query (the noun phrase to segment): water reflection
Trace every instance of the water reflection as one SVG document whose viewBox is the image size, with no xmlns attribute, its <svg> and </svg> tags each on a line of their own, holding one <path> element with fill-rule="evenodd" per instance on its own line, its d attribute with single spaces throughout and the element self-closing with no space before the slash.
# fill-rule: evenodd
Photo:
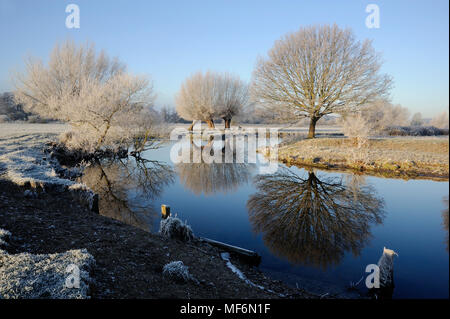
<svg viewBox="0 0 450 319">
<path fill-rule="evenodd" d="M 163 162 L 140 159 L 120 160 L 99 163 L 90 166 L 86 168 L 80 181 L 84 183 L 99 195 L 99 210 L 101 215 L 107 216 L 124 222 L 140 228 L 149 232 L 152 222 L 152 218 L 156 216 L 157 212 L 153 204 L 155 198 L 161 195 L 163 188 L 174 182 L 174 173 L 172 168 Z"/>
<path fill-rule="evenodd" d="M 249 182 L 256 165 L 245 163 L 225 163 L 225 155 L 224 151 L 225 147 L 231 147 L 228 145 L 224 145 L 222 141 L 215 141 L 209 140 L 205 146 L 192 140 L 190 144 L 190 155 L 191 159 L 197 156 L 198 163 L 179 163 L 175 165 L 181 183 L 188 189 L 197 195 L 211 195 L 219 192 L 226 193 L 236 191 L 240 186 Z M 212 162 L 207 164 L 199 154 L 206 149 L 215 152 L 220 152 L 219 156 L 221 163 Z"/>
<path fill-rule="evenodd" d="M 449 250 L 449 197 L 447 196 L 442 199 L 445 208 L 444 209 L 442 212 L 442 223 L 446 232 L 446 247 L 447 253 Z"/>
<path fill-rule="evenodd" d="M 255 231 L 263 233 L 263 239 L 267 247 L 278 256 L 286 258 L 291 262 L 297 264 L 312 265 L 323 268 L 339 263 L 345 252 L 351 251 L 355 256 L 359 255 L 371 236 L 370 231 L 371 224 L 381 223 L 384 217 L 383 209 L 384 201 L 376 196 L 373 189 L 365 184 L 362 178 L 355 176 L 345 181 L 337 177 L 321 177 L 310 171 L 307 176 L 303 177 L 296 174 L 291 169 L 284 169 L 278 173 L 270 175 L 259 175 L 254 179 L 258 192 L 250 197 L 247 203 L 250 219 Z"/>
</svg>

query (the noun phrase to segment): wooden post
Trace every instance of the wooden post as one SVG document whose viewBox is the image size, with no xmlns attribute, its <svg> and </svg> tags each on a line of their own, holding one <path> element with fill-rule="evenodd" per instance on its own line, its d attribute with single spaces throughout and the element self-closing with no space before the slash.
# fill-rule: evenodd
<svg viewBox="0 0 450 319">
<path fill-rule="evenodd" d="M 165 219 L 169 217 L 170 215 L 170 206 L 166 205 L 162 204 L 164 205 L 161 205 L 161 215 L 163 219 Z"/>
<path fill-rule="evenodd" d="M 385 247 L 384 247 L 382 256 L 380 258 L 377 265 L 379 268 L 379 282 L 380 288 L 374 288 L 370 293 L 374 293 L 377 299 L 392 299 L 394 288 L 394 256 L 398 254 L 394 251 Z"/>
</svg>

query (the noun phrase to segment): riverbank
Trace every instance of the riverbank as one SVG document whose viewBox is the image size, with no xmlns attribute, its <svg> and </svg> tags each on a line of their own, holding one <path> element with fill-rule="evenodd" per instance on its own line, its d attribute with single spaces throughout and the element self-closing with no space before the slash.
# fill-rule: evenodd
<svg viewBox="0 0 450 319">
<path fill-rule="evenodd" d="M 278 150 L 278 160 L 289 165 L 312 167 L 327 169 L 360 171 L 366 174 L 408 179 L 419 178 L 442 180 L 449 180 L 449 136 L 443 137 L 415 137 L 383 138 L 369 139 L 363 146 L 359 147 L 351 140 L 347 138 L 326 138 L 306 139 L 280 146 Z M 268 156 L 268 149 L 261 151 Z"/>
<path fill-rule="evenodd" d="M 279 281 L 270 279 L 257 269 L 231 255 L 231 263 L 241 271 L 248 280 L 242 280 L 221 257 L 222 250 L 196 240 L 187 243 L 148 232 L 93 212 L 93 207 L 79 200 L 81 192 L 91 192 L 66 176 L 79 173 L 65 168 L 60 172 L 57 164 L 44 150 L 45 143 L 53 140 L 65 129 L 64 125 L 53 127 L 11 125 L 0 130 L 0 229 L 9 236 L 0 243 L 0 295 L 22 298 L 29 296 L 44 298 L 52 296 L 74 296 L 98 299 L 111 298 L 316 298 L 321 296 L 288 286 Z M 48 277 L 50 268 L 56 270 L 56 283 L 60 282 L 65 269 L 61 262 L 72 260 L 89 260 L 88 282 L 82 284 L 83 293 L 78 294 L 56 293 L 48 294 L 55 289 L 40 285 L 36 273 Z M 180 282 L 163 275 L 163 266 L 174 261 L 182 261 L 195 280 Z M 29 265 L 13 271 L 19 278 L 11 278 L 11 271 L 15 265 Z M 47 268 L 51 260 L 59 260 L 57 265 Z M 5 276 L 1 276 L 1 267 L 8 272 Z M 24 278 L 28 278 L 31 286 L 25 284 Z"/>
<path fill-rule="evenodd" d="M 269 279 L 258 270 L 232 257 L 232 263 L 244 273 L 246 277 L 256 285 L 264 287 L 264 290 L 246 283 L 230 270 L 220 256 L 220 250 L 207 244 L 196 241 L 186 243 L 176 240 L 169 240 L 158 234 L 152 234 L 109 218 L 94 213 L 82 206 L 67 192 L 39 192 L 32 196 L 28 196 L 24 188 L 9 181 L 0 180 L 0 228 L 8 230 L 12 235 L 5 250 L 12 255 L 26 252 L 33 254 L 49 254 L 60 253 L 72 250 L 84 249 L 95 258 L 95 264 L 92 268 L 89 297 L 94 298 L 282 298 L 313 298 L 317 296 L 300 290 L 288 287 L 280 282 Z M 163 276 L 162 270 L 164 265 L 173 261 L 181 261 L 189 267 L 189 271 L 198 282 L 191 281 L 179 283 Z"/>
</svg>

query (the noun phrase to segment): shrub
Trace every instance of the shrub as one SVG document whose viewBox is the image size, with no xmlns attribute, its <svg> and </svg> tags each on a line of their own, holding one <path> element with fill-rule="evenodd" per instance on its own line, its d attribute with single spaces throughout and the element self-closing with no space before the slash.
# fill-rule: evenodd
<svg viewBox="0 0 450 319">
<path fill-rule="evenodd" d="M 372 131 L 372 127 L 362 115 L 363 114 L 357 113 L 359 114 L 343 117 L 341 120 L 342 130 L 345 136 L 353 140 L 358 147 L 362 147 L 366 142 Z"/>
<path fill-rule="evenodd" d="M 193 232 L 190 226 L 184 223 L 179 219 L 175 217 L 170 217 L 161 220 L 160 225 L 160 229 L 159 231 L 163 236 L 174 239 L 178 239 L 184 241 L 191 241 L 194 237 Z"/>
<path fill-rule="evenodd" d="M 185 282 L 192 281 L 196 282 L 196 280 L 189 272 L 189 268 L 181 261 L 173 261 L 163 266 L 163 276 L 164 276 L 173 280 L 177 282 Z"/>
</svg>

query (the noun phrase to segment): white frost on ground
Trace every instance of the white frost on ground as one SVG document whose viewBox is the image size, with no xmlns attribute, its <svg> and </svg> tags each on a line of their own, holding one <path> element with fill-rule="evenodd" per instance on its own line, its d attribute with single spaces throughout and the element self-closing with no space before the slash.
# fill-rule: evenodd
<svg viewBox="0 0 450 319">
<path fill-rule="evenodd" d="M 242 280 L 246 282 L 248 284 L 252 286 L 257 287 L 263 290 L 264 290 L 264 287 L 262 286 L 257 285 L 252 282 L 235 266 L 231 263 L 229 253 L 225 252 L 224 252 L 222 253 L 221 254 L 221 258 L 225 261 L 228 268 L 234 273 Z"/>
<path fill-rule="evenodd" d="M 285 297 L 285 295 L 281 294 L 279 294 L 270 289 L 265 288 L 264 286 L 258 285 L 249 280 L 236 266 L 231 263 L 230 258 L 230 254 L 226 252 L 220 253 L 222 260 L 226 261 L 226 266 L 242 280 L 249 285 L 265 291 L 279 295 L 281 297 Z"/>
<path fill-rule="evenodd" d="M 58 176 L 55 171 L 56 161 L 51 159 L 45 154 L 43 150 L 46 142 L 49 142 L 55 139 L 55 135 L 50 133 L 41 134 L 36 133 L 28 135 L 12 135 L 0 138 L 0 177 L 10 180 L 19 185 L 24 185 L 28 183 L 35 185 L 55 184 L 68 186 L 75 183 Z"/>
<path fill-rule="evenodd" d="M 40 134 L 49 134 L 47 133 L 56 134 L 60 134 L 68 130 L 69 126 L 66 124 L 55 123 L 45 124 L 36 124 L 16 122 L 14 123 L 0 123 L 0 138 L 8 137 L 13 136 L 18 136 L 22 135 L 22 136 L 39 133 Z"/>
<path fill-rule="evenodd" d="M 79 170 L 76 168 L 70 170 L 62 168 L 56 159 L 51 158 L 50 154 L 44 152 L 45 143 L 57 140 L 57 136 L 66 130 L 69 126 L 62 124 L 0 124 L 0 177 L 11 181 L 22 186 L 30 186 L 33 188 L 39 188 L 43 190 L 48 187 L 54 187 L 58 190 L 63 191 L 67 189 L 78 194 L 79 199 L 91 209 L 95 210 L 93 206 L 95 194 L 84 185 L 75 182 L 66 178 L 79 174 Z"/>
<path fill-rule="evenodd" d="M 47 254 L 36 254 L 24 253 L 11 255 L 5 251 L 0 249 L 0 299 L 33 299 L 40 298 L 63 299 L 84 299 L 89 298 L 89 284 L 91 280 L 89 273 L 95 263 L 93 256 L 88 253 L 86 249 L 71 250 L 63 253 Z M 67 272 L 69 265 L 74 265 L 78 267 L 79 271 L 79 287 L 67 287 L 66 282 L 67 278 L 72 275 L 78 275 L 72 270 Z M 0 245 L 3 238 L 11 235 L 9 231 L 0 229 Z"/>
</svg>

